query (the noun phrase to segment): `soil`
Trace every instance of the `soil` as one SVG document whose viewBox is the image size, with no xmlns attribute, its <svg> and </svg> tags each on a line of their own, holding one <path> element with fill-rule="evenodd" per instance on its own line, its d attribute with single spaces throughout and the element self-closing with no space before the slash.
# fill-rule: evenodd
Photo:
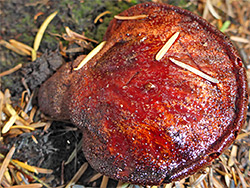
<svg viewBox="0 0 250 188">
<path fill-rule="evenodd" d="M 59 12 L 48 27 L 40 45 L 39 51 L 42 55 L 36 61 L 32 62 L 29 56 L 21 56 L 11 51 L 0 45 L 0 72 L 7 70 L 20 63 L 24 64 L 22 69 L 10 75 L 6 76 L 0 78 L 0 82 L 1 92 L 8 88 L 11 93 L 13 102 L 19 102 L 21 94 L 25 89 L 25 82 L 31 91 L 36 91 L 42 83 L 46 80 L 65 62 L 73 60 L 80 54 L 87 54 L 90 50 L 86 48 L 80 53 L 68 53 L 66 58 L 59 53 L 59 42 L 71 49 L 75 44 L 70 44 L 55 34 L 60 34 L 65 33 L 65 26 L 78 33 L 84 33 L 89 38 L 96 40 L 100 42 L 109 22 L 113 16 L 133 5 L 144 1 L 135 0 L 125 1 L 89 0 L 84 1 L 74 0 L 41 0 L 37 1 L 33 0 L 0 0 L 0 40 L 5 40 L 14 39 L 30 46 L 32 46 L 36 34 L 40 26 L 47 17 L 53 12 L 57 10 Z M 14 142 L 18 146 L 14 158 L 27 162 L 32 165 L 54 170 L 53 176 L 47 176 L 48 183 L 53 187 L 59 186 L 65 184 L 70 181 L 77 171 L 86 161 L 82 152 L 78 151 L 77 156 L 69 164 L 64 165 L 70 155 L 80 142 L 81 138 L 81 133 L 76 127 L 68 122 L 58 122 L 54 121 L 47 132 L 39 129 L 31 133 L 23 134 L 16 138 L 7 138 L 4 145 L 0 145 L 0 153 L 6 154 Z M 88 187 L 100 187 L 102 179 L 101 178 L 89 184 L 89 180 L 96 172 L 89 166 L 87 170 L 78 182 L 78 184 Z M 192 3 L 188 5 L 188 1 L 182 0 L 176 1 L 162 1 L 167 3 L 184 7 L 192 11 L 198 8 Z M 107 10 L 112 11 L 111 15 L 106 15 L 103 19 L 95 24 L 93 20 L 101 13 Z M 114 180 L 109 180 L 107 187 L 115 187 L 118 182 Z M 29 134 L 34 135 L 38 140 L 38 144 L 34 143 Z M 36 100 L 34 96 L 33 105 L 36 105 Z M 91 43 L 92 47 L 97 44 Z"/>
</svg>

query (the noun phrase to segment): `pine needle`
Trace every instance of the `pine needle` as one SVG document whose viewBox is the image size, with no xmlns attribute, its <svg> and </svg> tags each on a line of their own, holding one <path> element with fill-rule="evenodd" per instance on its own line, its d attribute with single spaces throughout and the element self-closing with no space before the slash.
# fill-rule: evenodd
<svg viewBox="0 0 250 188">
<path fill-rule="evenodd" d="M 215 83 L 219 83 L 219 81 L 217 79 L 213 78 L 206 74 L 188 65 L 184 63 L 179 61 L 172 58 L 169 58 L 172 62 L 181 67 L 188 70 L 193 73 L 211 82 Z"/>
<path fill-rule="evenodd" d="M 211 0 L 207 0 L 206 2 L 208 3 L 206 4 L 208 8 L 208 9 L 213 16 L 217 19 L 221 19 L 220 15 L 216 12 L 211 2 Z"/>
<path fill-rule="evenodd" d="M 39 48 L 42 38 L 46 29 L 49 24 L 53 19 L 56 16 L 57 12 L 56 10 L 55 12 L 48 16 L 39 29 L 36 35 L 34 42 L 33 48 L 35 51 L 36 52 Z M 34 55 L 36 54 L 31 54 Z"/>
<path fill-rule="evenodd" d="M 16 53 L 23 56 L 24 56 L 28 55 L 22 51 L 14 46 L 8 42 L 4 40 L 0 40 L 0 45 L 2 45 L 10 50 L 14 51 Z"/>
<path fill-rule="evenodd" d="M 104 41 L 102 42 L 88 54 L 82 61 L 78 66 L 77 68 L 74 68 L 74 70 L 78 70 L 80 69 L 92 58 L 101 50 L 106 43 L 106 41 Z"/>
<path fill-rule="evenodd" d="M 32 48 L 29 46 L 21 42 L 17 41 L 13 39 L 11 39 L 9 40 L 10 44 L 11 44 L 22 51 L 27 55 L 31 56 L 31 54 Z"/>
<path fill-rule="evenodd" d="M 143 19 L 148 17 L 148 15 L 142 15 L 128 16 L 123 16 L 115 15 L 114 17 L 115 19 L 124 20 L 132 20 L 139 19 Z"/>
<path fill-rule="evenodd" d="M 101 183 L 100 188 L 107 188 L 107 184 L 108 184 L 109 177 L 104 175 Z"/>
<path fill-rule="evenodd" d="M 19 64 L 14 67 L 8 70 L 1 73 L 0 72 L 0 77 L 2 77 L 13 73 L 18 70 L 22 67 L 22 64 Z"/>
<path fill-rule="evenodd" d="M 34 128 L 29 126 L 21 125 L 13 125 L 15 126 L 11 126 L 10 129 L 27 129 L 33 131 L 36 129 Z"/>
<path fill-rule="evenodd" d="M 111 12 L 110 11 L 106 11 L 100 14 L 95 18 L 94 23 L 96 24 L 100 18 L 107 14 L 111 14 Z"/>
<path fill-rule="evenodd" d="M 36 169 L 38 173 L 45 174 L 52 174 L 53 172 L 53 170 L 49 169 L 41 168 L 34 166 L 35 170 Z"/>
<path fill-rule="evenodd" d="M 13 162 L 13 160 L 10 160 L 10 163 L 16 167 L 16 168 L 24 173 L 28 176 L 29 176 L 34 179 L 34 180 L 38 182 L 44 186 L 48 188 L 50 188 L 50 186 L 37 177 L 32 174 L 34 173 L 31 173 L 27 170 L 18 165 L 17 163 Z M 0 153 L 0 158 L 2 158 L 2 159 L 6 157 Z"/>
<path fill-rule="evenodd" d="M 3 135 L 4 134 L 8 132 L 10 128 L 15 122 L 17 119 L 18 115 L 16 113 L 14 116 L 13 114 L 4 126 L 2 130 Z"/>
<path fill-rule="evenodd" d="M 233 145 L 230 156 L 228 162 L 228 166 L 231 167 L 234 165 L 234 160 L 236 159 L 238 147 L 239 146 Z"/>
<path fill-rule="evenodd" d="M 176 40 L 178 37 L 180 33 L 181 32 L 175 32 L 177 33 L 173 34 L 170 38 L 161 49 L 156 55 L 155 59 L 158 61 L 162 59 L 162 58 L 173 44 Z"/>
<path fill-rule="evenodd" d="M 236 42 L 243 43 L 247 44 L 250 43 L 250 40 L 247 39 L 242 37 L 235 36 L 231 36 L 230 39 Z"/>
<path fill-rule="evenodd" d="M 12 186 L 9 188 L 40 188 L 44 185 L 38 183 L 34 183 L 34 184 L 19 185 Z"/>
<path fill-rule="evenodd" d="M 35 167 L 29 165 L 24 163 L 17 160 L 15 160 L 13 159 L 12 161 L 17 164 L 21 167 L 31 172 L 33 172 L 37 174 L 38 174 L 38 172 Z"/>
<path fill-rule="evenodd" d="M 94 181 L 98 179 L 103 176 L 102 174 L 98 173 L 93 176 L 91 178 L 88 182 L 89 183 Z"/>
<path fill-rule="evenodd" d="M 69 188 L 76 183 L 86 170 L 88 166 L 88 164 L 86 161 L 80 168 L 74 176 L 70 181 L 65 188 Z"/>
<path fill-rule="evenodd" d="M 9 165 L 11 159 L 15 151 L 15 146 L 13 146 L 9 151 L 4 160 L 1 166 L 0 171 L 0 182 L 1 184 L 2 180 L 4 174 L 6 170 L 8 165 Z"/>
</svg>

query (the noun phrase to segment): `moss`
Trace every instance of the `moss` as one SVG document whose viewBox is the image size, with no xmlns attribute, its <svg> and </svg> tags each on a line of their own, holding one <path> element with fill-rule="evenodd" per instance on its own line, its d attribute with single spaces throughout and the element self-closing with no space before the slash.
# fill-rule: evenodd
<svg viewBox="0 0 250 188">
<path fill-rule="evenodd" d="M 111 12 L 111 15 L 105 16 L 102 23 L 98 25 L 97 26 L 96 32 L 86 31 L 86 35 L 90 37 L 92 37 L 96 40 L 100 42 L 101 40 L 102 42 L 103 37 L 110 22 L 113 18 L 115 14 L 116 15 L 125 10 L 138 3 L 139 2 L 135 0 L 130 2 L 121 1 L 117 2 L 111 1 L 105 1 L 104 7 L 105 5 L 105 10 L 107 10 Z"/>
</svg>

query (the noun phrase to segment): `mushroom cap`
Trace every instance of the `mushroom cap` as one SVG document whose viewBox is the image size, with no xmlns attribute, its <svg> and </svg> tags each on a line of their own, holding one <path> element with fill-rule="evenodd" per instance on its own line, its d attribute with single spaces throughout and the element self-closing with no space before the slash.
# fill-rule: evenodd
<svg viewBox="0 0 250 188">
<path fill-rule="evenodd" d="M 68 91 L 69 105 L 69 112 L 72 122 L 83 130 L 83 150 L 87 160 L 94 169 L 103 174 L 115 179 L 136 184 L 155 185 L 179 180 L 192 174 L 210 164 L 212 160 L 218 157 L 235 139 L 245 121 L 248 99 L 246 75 L 241 58 L 227 37 L 202 18 L 186 10 L 165 4 L 153 3 L 146 3 L 136 5 L 121 13 L 120 16 L 148 15 L 147 18 L 127 20 L 113 19 L 110 24 L 104 37 L 106 43 L 99 53 L 72 77 L 71 84 Z M 192 72 L 173 63 L 170 58 L 180 61 L 218 80 L 220 83 L 214 83 Z M 156 60 L 156 55 L 168 40 L 177 32 L 181 33 L 160 60 Z"/>
</svg>

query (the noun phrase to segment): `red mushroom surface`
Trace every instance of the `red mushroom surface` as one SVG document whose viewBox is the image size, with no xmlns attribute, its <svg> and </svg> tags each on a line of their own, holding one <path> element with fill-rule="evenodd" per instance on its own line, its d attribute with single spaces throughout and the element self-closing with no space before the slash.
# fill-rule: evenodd
<svg viewBox="0 0 250 188">
<path fill-rule="evenodd" d="M 104 37 L 106 43 L 100 51 L 79 70 L 73 70 L 73 63 L 68 63 L 46 82 L 42 86 L 39 93 L 39 104 L 42 111 L 46 114 L 58 119 L 69 119 L 83 131 L 83 150 L 87 160 L 96 171 L 115 179 L 136 184 L 155 185 L 176 181 L 193 174 L 205 166 L 209 165 L 213 159 L 217 158 L 235 139 L 245 121 L 248 99 L 246 75 L 241 59 L 229 40 L 226 36 L 200 17 L 186 10 L 165 4 L 151 3 L 143 3 L 130 8 L 112 20 Z M 167 43 L 168 49 L 162 47 Z M 79 62 L 80 57 L 75 63 Z"/>
</svg>

